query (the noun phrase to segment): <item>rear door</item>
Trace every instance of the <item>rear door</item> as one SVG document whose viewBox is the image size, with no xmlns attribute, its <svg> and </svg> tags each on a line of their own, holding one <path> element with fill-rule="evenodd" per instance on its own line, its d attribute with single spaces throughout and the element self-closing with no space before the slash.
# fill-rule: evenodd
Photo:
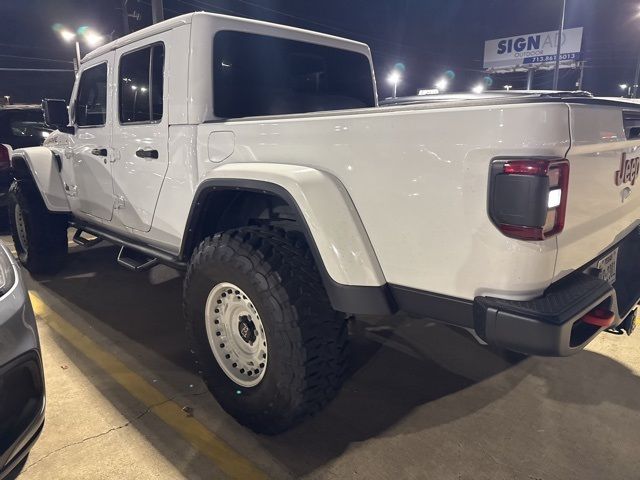
<svg viewBox="0 0 640 480">
<path fill-rule="evenodd" d="M 114 153 L 111 148 L 112 118 L 111 111 L 113 107 L 111 92 L 108 81 L 109 71 L 113 64 L 114 53 L 111 53 L 83 65 L 76 97 L 73 104 L 74 122 L 77 128 L 71 153 L 77 186 L 77 195 L 79 202 L 79 207 L 82 212 L 104 220 L 112 220 L 113 202 L 112 162 Z"/>
<path fill-rule="evenodd" d="M 567 209 L 564 231 L 558 236 L 558 252 L 555 277 L 559 278 L 574 270 L 587 265 L 636 228 L 640 222 L 640 131 L 632 125 L 640 110 L 637 105 L 630 103 L 628 108 L 618 104 L 570 104 L 571 146 L 567 156 L 570 162 L 570 171 Z"/>
<path fill-rule="evenodd" d="M 117 50 L 116 55 L 117 72 L 116 83 L 116 92 L 117 112 L 115 116 L 112 143 L 116 157 L 114 168 L 114 186 L 117 217 L 126 227 L 145 232 L 150 230 L 157 201 L 168 166 L 168 131 L 167 90 L 164 77 L 165 53 L 165 45 L 162 40 L 162 35 L 157 35 Z"/>
</svg>

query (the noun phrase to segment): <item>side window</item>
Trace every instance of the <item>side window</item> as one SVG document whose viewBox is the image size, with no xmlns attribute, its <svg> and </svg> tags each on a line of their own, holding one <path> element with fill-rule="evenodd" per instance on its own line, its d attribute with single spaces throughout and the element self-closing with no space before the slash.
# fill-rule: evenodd
<svg viewBox="0 0 640 480">
<path fill-rule="evenodd" d="M 119 75 L 119 119 L 122 124 L 161 121 L 163 113 L 164 47 L 161 43 L 138 50 L 123 55 L 120 60 Z"/>
<path fill-rule="evenodd" d="M 76 123 L 79 127 L 88 126 L 103 126 L 106 122 L 107 98 L 107 64 L 105 63 L 89 68 L 83 72 L 81 77 L 75 104 L 75 119 Z"/>
</svg>

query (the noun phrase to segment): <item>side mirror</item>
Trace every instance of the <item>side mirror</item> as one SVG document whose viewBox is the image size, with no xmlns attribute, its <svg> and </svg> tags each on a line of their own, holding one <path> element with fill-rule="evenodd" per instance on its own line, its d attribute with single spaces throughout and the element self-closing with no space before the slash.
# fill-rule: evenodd
<svg viewBox="0 0 640 480">
<path fill-rule="evenodd" d="M 44 113 L 44 120 L 46 125 L 54 129 L 56 129 L 64 133 L 75 133 L 75 129 L 73 126 L 69 126 L 69 115 L 67 105 L 65 100 L 53 99 L 44 99 L 42 102 L 42 106 Z"/>
</svg>

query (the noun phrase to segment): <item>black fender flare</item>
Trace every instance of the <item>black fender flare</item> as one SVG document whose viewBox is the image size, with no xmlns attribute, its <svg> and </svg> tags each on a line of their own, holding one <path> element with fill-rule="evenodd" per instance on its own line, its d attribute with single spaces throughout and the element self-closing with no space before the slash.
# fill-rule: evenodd
<svg viewBox="0 0 640 480">
<path fill-rule="evenodd" d="M 393 314 L 398 310 L 388 285 L 374 286 L 348 285 L 338 283 L 329 275 L 311 231 L 299 206 L 290 192 L 281 186 L 270 182 L 250 179 L 222 178 L 204 180 L 198 188 L 191 206 L 179 255 L 179 260 L 187 262 L 198 241 L 196 227 L 205 204 L 207 196 L 211 191 L 227 190 L 244 191 L 269 194 L 279 197 L 297 213 L 304 234 L 315 261 L 326 291 L 334 310 L 350 314 L 363 314 L 384 315 Z"/>
</svg>

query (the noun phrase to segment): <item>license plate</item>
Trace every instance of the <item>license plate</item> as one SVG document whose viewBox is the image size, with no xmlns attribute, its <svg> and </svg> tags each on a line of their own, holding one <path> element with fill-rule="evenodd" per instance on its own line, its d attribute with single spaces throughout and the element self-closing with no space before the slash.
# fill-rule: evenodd
<svg viewBox="0 0 640 480">
<path fill-rule="evenodd" d="M 598 270 L 598 274 L 599 278 L 611 284 L 615 283 L 616 279 L 617 260 L 618 254 L 618 248 L 617 248 L 605 257 L 599 260 L 595 265 Z"/>
</svg>

